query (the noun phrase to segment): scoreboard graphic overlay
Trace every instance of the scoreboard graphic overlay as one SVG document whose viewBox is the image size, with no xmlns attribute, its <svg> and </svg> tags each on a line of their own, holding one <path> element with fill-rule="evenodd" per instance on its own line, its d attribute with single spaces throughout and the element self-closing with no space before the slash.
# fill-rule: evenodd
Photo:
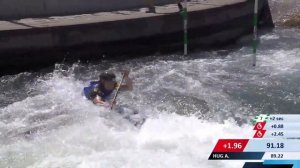
<svg viewBox="0 0 300 168">
<path fill-rule="evenodd" d="M 210 156 L 209 155 L 209 160 L 246 160 L 251 161 L 244 164 L 243 168 L 300 168 L 300 115 L 290 114 L 270 114 L 260 114 L 255 117 L 253 121 L 254 129 L 253 127 L 254 134 L 251 139 L 219 139 L 212 152 Z"/>
</svg>

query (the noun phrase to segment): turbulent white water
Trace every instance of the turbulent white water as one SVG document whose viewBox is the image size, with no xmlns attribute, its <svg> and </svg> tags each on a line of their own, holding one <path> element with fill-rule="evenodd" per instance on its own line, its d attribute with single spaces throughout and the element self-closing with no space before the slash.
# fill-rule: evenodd
<svg viewBox="0 0 300 168">
<path fill-rule="evenodd" d="M 290 29 L 278 30 L 261 36 L 261 42 L 258 52 L 258 62 L 255 68 L 251 66 L 252 52 L 251 47 L 209 52 L 198 52 L 186 59 L 176 55 L 161 57 L 150 57 L 132 60 L 125 62 L 106 62 L 86 64 L 78 63 L 71 65 L 58 64 L 53 72 L 21 73 L 22 74 L 1 77 L 0 96 L 0 167 L 27 168 L 88 168 L 92 167 L 103 168 L 161 168 L 169 167 L 188 168 L 204 167 L 211 168 L 223 167 L 234 168 L 242 167 L 243 161 L 211 161 L 207 160 L 218 138 L 250 138 L 252 134 L 252 127 L 249 122 L 254 115 L 260 113 L 300 113 L 300 40 L 300 30 Z M 118 101 L 146 114 L 149 118 L 141 128 L 137 128 L 117 114 L 95 106 L 91 102 L 85 101 L 80 93 L 89 80 L 96 79 L 100 71 L 107 70 L 118 72 L 123 67 L 131 68 L 131 76 L 134 81 L 134 91 L 121 94 Z"/>
</svg>

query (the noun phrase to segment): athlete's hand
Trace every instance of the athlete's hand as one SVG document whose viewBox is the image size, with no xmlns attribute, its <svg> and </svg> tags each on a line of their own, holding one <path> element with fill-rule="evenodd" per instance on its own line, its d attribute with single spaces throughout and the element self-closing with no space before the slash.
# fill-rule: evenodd
<svg viewBox="0 0 300 168">
<path fill-rule="evenodd" d="M 96 96 L 93 101 L 95 103 L 102 103 L 102 101 L 100 96 L 96 95 Z"/>
<path fill-rule="evenodd" d="M 110 106 L 110 104 L 102 100 L 100 96 L 97 95 L 93 100 L 93 103 L 99 106 Z"/>
</svg>

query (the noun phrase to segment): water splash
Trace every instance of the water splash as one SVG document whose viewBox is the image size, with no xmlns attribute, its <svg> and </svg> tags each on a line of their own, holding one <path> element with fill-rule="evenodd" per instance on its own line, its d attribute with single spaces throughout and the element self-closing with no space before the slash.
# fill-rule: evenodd
<svg viewBox="0 0 300 168">
<path fill-rule="evenodd" d="M 16 75 L 0 77 L 1 85 L 1 94 L 0 119 L 0 167 L 106 167 L 238 167 L 242 167 L 242 162 L 211 162 L 207 160 L 215 142 L 219 138 L 246 138 L 251 136 L 250 118 L 259 113 L 299 113 L 300 105 L 300 92 L 299 87 L 300 79 L 299 30 L 293 29 L 276 30 L 261 37 L 261 43 L 258 52 L 258 63 L 256 68 L 251 67 L 251 47 L 245 47 L 232 51 L 219 51 L 195 53 L 190 59 L 173 55 L 162 57 L 152 57 L 130 60 L 126 62 L 111 62 L 107 61 L 85 64 L 79 62 L 72 65 L 58 64 L 52 72 L 23 73 Z M 111 113 L 105 109 L 95 106 L 81 96 L 81 90 L 91 80 L 97 79 L 100 72 L 108 70 L 117 72 L 124 67 L 130 68 L 134 84 L 134 92 L 125 92 L 119 95 L 118 102 L 143 112 L 150 118 L 139 130 L 116 113 Z M 119 80 L 122 74 L 116 73 Z M 204 58 L 203 55 L 214 56 Z"/>
</svg>

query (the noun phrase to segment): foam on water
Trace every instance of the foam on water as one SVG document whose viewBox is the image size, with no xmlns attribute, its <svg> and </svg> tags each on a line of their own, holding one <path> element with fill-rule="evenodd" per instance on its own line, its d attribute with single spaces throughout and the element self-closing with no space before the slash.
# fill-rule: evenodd
<svg viewBox="0 0 300 168">
<path fill-rule="evenodd" d="M 116 167 L 200 167 L 217 167 L 225 164 L 225 167 L 234 167 L 232 163 L 213 162 L 207 161 L 208 155 L 211 151 L 218 138 L 236 138 L 238 132 L 240 138 L 250 137 L 251 127 L 247 125 L 240 127 L 235 124 L 231 121 L 227 121 L 223 124 L 204 121 L 194 117 L 186 117 L 175 114 L 162 114 L 155 118 L 149 119 L 141 129 L 130 128 L 121 131 L 112 127 L 106 125 L 102 118 L 98 117 L 90 118 L 84 121 L 68 126 L 63 127 L 44 136 L 37 136 L 34 140 L 28 141 L 20 141 L 1 147 L 1 155 L 3 158 L 0 166 L 5 167 L 9 165 L 13 167 L 42 167 L 101 167 L 105 168 Z M 242 162 L 238 162 L 236 167 L 241 167 Z"/>
<path fill-rule="evenodd" d="M 250 118 L 259 113 L 299 113 L 300 105 L 300 65 L 299 32 L 295 30 L 278 30 L 261 37 L 261 43 L 258 52 L 258 64 L 254 69 L 251 65 L 251 47 L 245 47 L 232 51 L 220 51 L 196 53 L 192 58 L 182 58 L 176 55 L 165 57 L 150 57 L 122 62 L 106 62 L 87 64 L 76 63 L 72 65 L 58 64 L 53 72 L 47 73 L 23 73 L 16 75 L 1 77 L 0 100 L 6 100 L 0 107 L 0 167 L 31 168 L 76 167 L 80 168 L 101 167 L 105 168 L 122 167 L 126 168 L 141 167 L 170 167 L 187 168 L 206 167 L 210 168 L 223 167 L 242 167 L 243 162 L 224 161 L 211 161 L 207 160 L 218 138 L 248 138 L 252 136 L 251 126 L 249 122 Z M 148 118 L 144 125 L 139 129 L 116 113 L 100 107 L 95 106 L 90 102 L 84 99 L 81 93 L 82 89 L 90 80 L 97 79 L 99 72 L 105 70 L 117 72 L 121 66 L 130 67 L 134 85 L 134 91 L 121 93 L 117 102 L 131 107 L 146 114 Z M 211 56 L 204 60 L 202 56 Z M 9 95 L 9 100 L 4 99 Z"/>
<path fill-rule="evenodd" d="M 114 167 L 197 167 L 201 166 L 210 167 L 218 167 L 224 164 L 231 168 L 233 164 L 206 161 L 218 138 L 235 137 L 238 133 L 240 138 L 250 136 L 251 127 L 248 125 L 238 126 L 233 119 L 223 121 L 228 109 L 235 108 L 240 104 L 232 101 L 217 88 L 214 92 L 202 86 L 201 82 L 191 77 L 186 78 L 178 71 L 173 70 L 168 65 L 182 67 L 185 74 L 189 71 L 188 64 L 195 64 L 191 61 L 160 61 L 154 66 L 133 69 L 132 74 L 136 83 L 136 88 L 133 93 L 121 94 L 120 99 L 125 103 L 131 104 L 139 110 L 143 110 L 150 117 L 140 129 L 135 127 L 116 113 L 111 113 L 96 106 L 82 98 L 81 91 L 87 81 L 78 80 L 72 66 L 66 71 L 61 69 L 57 70 L 32 86 L 37 94 L 11 104 L 0 110 L 0 144 L 1 142 L 0 153 L 1 158 L 0 167 L 42 167 L 101 167 L 105 168 Z M 203 94 L 210 97 L 204 98 L 208 103 L 215 101 L 213 105 L 204 105 L 211 107 L 212 111 L 218 111 L 217 106 L 224 105 L 223 113 L 219 110 L 216 118 L 206 117 L 212 121 L 201 119 L 196 114 L 201 114 L 203 100 L 189 98 L 189 96 L 199 96 Z M 166 70 L 166 73 L 153 72 L 158 80 L 147 83 L 141 75 L 152 68 L 158 70 L 158 66 L 160 72 Z M 151 100 L 150 94 L 155 94 L 157 98 L 164 101 Z M 195 110 L 194 114 L 180 113 L 184 110 L 189 111 Z M 192 105 L 190 101 L 194 101 L 195 107 L 188 109 Z M 201 92 L 193 93 L 195 89 L 201 89 Z M 184 84 L 186 94 L 182 89 L 181 84 Z M 181 105 L 186 105 L 186 109 L 180 109 Z M 242 166 L 242 162 L 237 162 L 238 167 Z M 173 85 L 165 84 L 173 80 Z M 134 101 L 135 97 L 139 97 L 139 101 Z M 161 87 L 163 91 L 156 93 Z M 220 95 L 224 100 L 216 98 Z M 75 63 L 74 67 L 81 66 Z M 176 112 L 184 115 L 180 115 L 171 112 Z M 169 97 L 166 93 L 172 93 Z M 173 100 L 171 96 L 178 98 Z M 239 133 L 244 132 L 242 137 Z"/>
</svg>

